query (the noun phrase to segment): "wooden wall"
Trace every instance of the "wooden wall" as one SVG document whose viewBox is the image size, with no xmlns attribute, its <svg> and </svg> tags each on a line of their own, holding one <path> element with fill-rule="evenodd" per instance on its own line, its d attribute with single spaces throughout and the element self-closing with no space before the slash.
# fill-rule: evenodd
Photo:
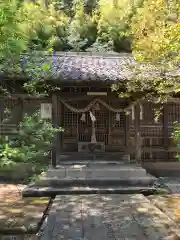
<svg viewBox="0 0 180 240">
<path fill-rule="evenodd" d="M 105 142 L 105 148 L 106 152 L 124 152 L 124 154 L 130 154 L 131 159 L 137 159 L 140 161 L 170 161 L 175 160 L 176 155 L 179 150 L 176 146 L 171 137 L 174 121 L 180 121 L 180 102 L 170 102 L 164 106 L 163 113 L 159 121 L 155 123 L 154 116 L 154 105 L 150 103 L 143 103 L 143 116 L 140 120 L 140 111 L 139 106 L 136 107 L 135 112 L 135 119 L 133 120 L 131 115 L 126 115 L 122 113 L 119 122 L 115 121 L 115 114 L 100 106 L 101 110 L 96 112 L 97 122 L 97 140 Z M 55 108 L 53 116 L 54 125 L 64 127 L 65 131 L 66 132 L 58 134 L 54 147 L 60 152 L 76 152 L 78 149 L 76 144 L 80 141 L 90 141 L 91 121 L 87 113 L 85 124 L 80 120 L 81 114 L 73 113 L 68 110 L 62 103 L 60 100 L 60 94 L 53 99 L 51 98 L 33 99 L 15 98 L 9 99 L 1 99 L 0 117 L 1 121 L 0 130 L 0 135 L 10 135 L 11 133 L 10 129 L 5 127 L 9 124 L 2 124 L 2 120 L 5 115 L 4 113 L 5 107 L 9 108 L 13 114 L 12 114 L 10 123 L 13 129 L 16 128 L 25 113 L 31 114 L 38 109 L 40 109 L 40 102 L 52 102 Z M 84 95 L 80 97 L 78 94 L 71 98 L 67 96 L 66 100 L 75 107 L 80 108 L 85 107 L 92 98 Z M 115 108 L 120 108 L 129 103 L 113 97 L 104 97 L 104 100 Z"/>
<path fill-rule="evenodd" d="M 180 150 L 176 147 L 176 143 L 173 140 L 171 136 L 172 135 L 173 127 L 174 122 L 180 122 L 180 102 L 169 103 L 165 104 L 162 110 L 162 115 L 157 123 L 154 118 L 155 114 L 154 108 L 158 107 L 150 103 L 142 103 L 143 109 L 143 118 L 141 121 L 139 118 L 139 122 L 140 140 L 139 138 L 141 149 L 141 161 L 160 161 L 175 160 L 178 151 Z M 136 142 L 136 121 L 132 121 L 130 118 L 130 146 L 135 146 Z M 132 159 L 134 157 L 132 153 Z"/>
</svg>

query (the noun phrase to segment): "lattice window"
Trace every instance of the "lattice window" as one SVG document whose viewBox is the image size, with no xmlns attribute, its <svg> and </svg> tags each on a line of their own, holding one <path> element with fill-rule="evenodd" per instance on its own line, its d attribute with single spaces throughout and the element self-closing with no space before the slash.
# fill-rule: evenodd
<svg viewBox="0 0 180 240">
<path fill-rule="evenodd" d="M 117 128 L 124 128 L 125 124 L 125 114 L 126 113 L 123 112 L 119 113 L 119 121 L 117 121 L 116 117 L 116 113 L 111 113 L 111 117 L 112 127 Z"/>
<path fill-rule="evenodd" d="M 106 145 L 108 145 L 109 133 L 109 116 L 110 112 L 106 109 L 105 108 L 101 108 L 99 111 L 95 111 L 96 123 L 95 121 L 96 133 L 96 137 L 97 141 L 101 142 L 105 142 Z"/>
<path fill-rule="evenodd" d="M 64 105 L 63 118 L 63 126 L 64 130 L 63 135 L 63 142 L 62 146 L 64 151 L 77 151 L 77 141 L 78 123 L 78 114 L 71 111 L 67 108 Z"/>
<path fill-rule="evenodd" d="M 78 117 L 77 113 L 75 113 L 71 111 L 65 107 L 64 106 L 64 111 L 63 115 L 64 119 L 63 124 L 64 131 L 65 129 L 63 136 L 64 134 L 64 137 L 68 138 L 71 143 L 74 136 L 75 140 L 77 137 L 77 129 Z"/>
<path fill-rule="evenodd" d="M 142 121 L 142 124 L 150 124 L 154 123 L 154 111 L 153 107 L 154 108 L 153 104 L 149 103 L 145 103 L 142 105 L 143 109 L 142 107 L 143 113 L 143 117 L 141 121 Z"/>
<path fill-rule="evenodd" d="M 84 121 L 81 120 L 82 114 L 79 114 L 78 117 L 78 141 L 83 142 L 90 142 L 91 140 L 92 126 L 92 122 L 89 115 L 89 112 L 88 112 L 84 114 L 85 118 Z M 88 104 L 87 102 L 86 105 Z"/>
<path fill-rule="evenodd" d="M 95 111 L 95 115 L 96 119 L 95 126 L 97 130 L 101 129 L 106 130 L 108 130 L 109 124 L 109 111 L 105 111 L 99 110 L 101 111 Z"/>
<path fill-rule="evenodd" d="M 72 126 L 70 127 L 74 126 L 77 127 L 77 114 L 68 110 L 65 110 L 64 113 L 64 126 L 65 128 L 68 127 Z"/>
<path fill-rule="evenodd" d="M 174 103 L 170 103 L 172 104 L 168 104 L 168 123 L 171 124 L 172 124 L 176 121 L 180 122 L 180 104 Z"/>
</svg>

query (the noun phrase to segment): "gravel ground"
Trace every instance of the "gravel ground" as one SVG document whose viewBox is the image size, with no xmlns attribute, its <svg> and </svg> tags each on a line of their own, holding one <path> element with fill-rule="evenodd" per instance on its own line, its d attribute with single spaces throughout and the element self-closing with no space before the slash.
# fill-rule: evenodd
<svg viewBox="0 0 180 240">
<path fill-rule="evenodd" d="M 162 177 L 158 179 L 158 183 L 167 188 L 170 192 L 170 193 L 175 194 L 175 193 L 179 194 L 178 193 L 180 194 L 180 176 L 179 178 L 175 177 L 177 178 L 173 177 L 175 178 L 169 177 Z"/>
</svg>

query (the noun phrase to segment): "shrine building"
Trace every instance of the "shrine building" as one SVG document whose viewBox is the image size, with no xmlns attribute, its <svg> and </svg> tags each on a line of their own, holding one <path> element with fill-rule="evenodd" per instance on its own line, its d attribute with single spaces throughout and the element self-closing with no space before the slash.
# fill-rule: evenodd
<svg viewBox="0 0 180 240">
<path fill-rule="evenodd" d="M 66 157 L 71 157 L 71 159 L 86 159 L 90 160 L 99 159 L 133 161 L 135 160 L 141 163 L 145 161 L 171 161 L 175 159 L 176 155 L 179 150 L 173 142 L 171 136 L 174 121 L 180 121 L 180 102 L 178 99 L 170 101 L 163 106 L 163 113 L 159 120 L 155 122 L 155 105 L 149 102 L 143 101 L 134 104 L 133 100 L 128 100 L 119 97 L 117 92 L 112 90 L 112 85 L 126 81 L 131 75 L 131 70 L 127 68 L 127 64 L 133 66 L 134 60 L 130 54 L 120 54 L 114 55 L 110 54 L 68 53 L 58 53 L 53 55 L 52 64 L 53 80 L 60 89 L 52 93 L 51 97 L 40 97 L 36 99 L 34 97 L 12 94 L 10 98 L 1 99 L 4 105 L 12 109 L 12 115 L 13 115 L 11 123 L 16 125 L 22 118 L 25 113 L 32 113 L 39 108 L 43 117 L 47 117 L 52 114 L 52 120 L 53 126 L 60 126 L 65 130 L 58 134 L 53 145 L 53 166 L 57 161 L 66 159 Z"/>
</svg>

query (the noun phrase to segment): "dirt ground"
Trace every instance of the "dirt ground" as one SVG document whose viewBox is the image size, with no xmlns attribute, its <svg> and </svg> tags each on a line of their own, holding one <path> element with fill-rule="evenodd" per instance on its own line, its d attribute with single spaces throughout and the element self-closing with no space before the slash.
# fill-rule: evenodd
<svg viewBox="0 0 180 240">
<path fill-rule="evenodd" d="M 6 233 L 9 231 L 15 231 L 26 232 L 24 233 L 31 231 L 35 232 L 37 229 L 46 209 L 48 205 L 50 198 L 22 198 L 22 197 L 21 193 L 24 187 L 27 187 L 24 185 L 2 184 L 0 184 L 0 233 Z"/>
<path fill-rule="evenodd" d="M 171 219 L 177 224 L 180 225 L 180 194 L 170 194 L 172 195 L 157 196 L 153 196 L 149 197 L 150 200 L 152 204 L 153 204 L 157 207 L 163 212 Z"/>
<path fill-rule="evenodd" d="M 0 184 L 0 201 L 2 201 L 6 199 L 9 200 L 7 199 L 14 201 L 19 201 L 17 200 L 21 199 L 21 194 L 22 190 L 26 187 L 26 185 L 22 185 L 18 184 L 20 185 L 6 184 Z"/>
</svg>

